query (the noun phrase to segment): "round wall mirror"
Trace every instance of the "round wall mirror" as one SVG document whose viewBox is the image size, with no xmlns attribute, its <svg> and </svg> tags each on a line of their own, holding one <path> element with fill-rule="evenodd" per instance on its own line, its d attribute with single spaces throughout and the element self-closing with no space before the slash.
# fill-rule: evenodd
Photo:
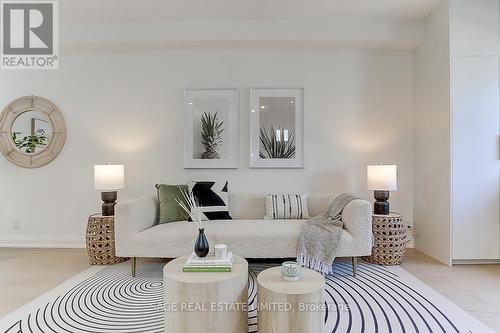
<svg viewBox="0 0 500 333">
<path fill-rule="evenodd" d="M 18 166 L 29 168 L 34 168 L 42 166 L 54 160 L 61 151 L 64 145 L 66 137 L 66 128 L 63 115 L 56 105 L 44 98 L 33 96 L 26 96 L 15 100 L 5 107 L 0 116 L 0 150 L 7 159 Z"/>
</svg>

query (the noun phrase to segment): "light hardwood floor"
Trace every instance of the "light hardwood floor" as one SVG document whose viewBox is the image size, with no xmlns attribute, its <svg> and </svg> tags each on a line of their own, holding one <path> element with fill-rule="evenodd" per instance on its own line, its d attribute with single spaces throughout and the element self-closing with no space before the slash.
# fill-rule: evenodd
<svg viewBox="0 0 500 333">
<path fill-rule="evenodd" d="M 0 248 L 0 317 L 5 315 L 82 271 L 90 266 L 84 249 L 18 249 Z M 459 265 L 452 267 L 446 266 L 415 250 L 407 250 L 402 267 L 496 331 L 500 333 L 500 265 Z"/>
<path fill-rule="evenodd" d="M 36 297 L 48 291 L 78 273 L 86 269 L 90 266 L 85 249 L 30 249 L 8 248 L 0 248 L 0 317 L 1 317 L 27 303 Z"/>
<path fill-rule="evenodd" d="M 500 333 L 500 265 L 496 264 L 484 265 L 456 265 L 452 267 L 446 266 L 431 258 L 415 250 L 406 251 L 404 263 L 401 266 L 406 270 L 431 287 L 484 323 L 496 331 Z"/>
</svg>

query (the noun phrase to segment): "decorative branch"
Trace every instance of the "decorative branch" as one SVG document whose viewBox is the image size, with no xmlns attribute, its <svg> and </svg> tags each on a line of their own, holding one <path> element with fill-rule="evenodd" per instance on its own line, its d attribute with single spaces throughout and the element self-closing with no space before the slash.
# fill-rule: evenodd
<svg viewBox="0 0 500 333">
<path fill-rule="evenodd" d="M 193 193 L 189 192 L 182 188 L 180 190 L 182 196 L 175 199 L 178 204 L 189 216 L 199 229 L 205 228 L 205 223 L 202 219 L 203 214 L 194 197 Z"/>
</svg>

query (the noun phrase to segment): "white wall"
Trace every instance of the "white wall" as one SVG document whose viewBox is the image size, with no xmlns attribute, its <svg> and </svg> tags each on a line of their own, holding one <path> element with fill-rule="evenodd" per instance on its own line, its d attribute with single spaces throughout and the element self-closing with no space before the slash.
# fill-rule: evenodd
<svg viewBox="0 0 500 333">
<path fill-rule="evenodd" d="M 60 107 L 66 118 L 68 129 L 67 143 L 61 155 L 48 166 L 32 170 L 19 168 L 0 157 L 0 244 L 83 245 L 87 216 L 100 210 L 99 194 L 93 190 L 92 165 L 102 163 L 122 163 L 127 165 L 127 189 L 119 194 L 121 199 L 152 194 L 156 182 L 183 183 L 190 179 L 228 179 L 233 192 L 316 191 L 355 192 L 371 200 L 372 194 L 366 188 L 366 164 L 382 162 L 399 164 L 399 190 L 390 195 L 393 210 L 402 212 L 410 223 L 412 219 L 412 127 L 412 54 L 407 51 L 320 50 L 294 49 L 191 49 L 173 48 L 155 51 L 103 52 L 88 51 L 62 53 L 59 71 L 1 71 L 0 76 L 0 105 L 4 106 L 15 97 L 34 94 L 49 98 Z M 186 170 L 182 169 L 183 145 L 183 91 L 184 87 L 235 87 L 240 89 L 240 168 L 236 170 Z M 305 87 L 305 168 L 301 170 L 249 170 L 249 87 L 288 87 Z M 12 230 L 12 220 L 19 220 L 20 230 Z"/>
<path fill-rule="evenodd" d="M 237 18 L 233 19 L 147 21 L 131 22 L 117 22 L 94 24 L 63 24 L 60 29 L 61 43 L 66 47 L 80 50 L 91 47 L 99 49 L 114 50 L 117 46 L 133 48 L 141 47 L 154 48 L 159 46 L 180 47 L 252 47 L 257 48 L 296 47 L 357 47 L 411 50 L 421 42 L 423 35 L 423 25 L 421 20 L 353 19 L 323 19 L 319 18 L 299 19 L 274 19 L 244 20 Z"/>
<path fill-rule="evenodd" d="M 415 50 L 413 62 L 414 84 L 414 179 L 414 204 L 415 248 L 447 264 L 451 264 L 451 226 L 450 199 L 451 195 L 450 116 L 450 82 L 449 15 L 448 4 L 446 0 L 440 7 L 427 18 L 425 26 L 425 37 L 423 43 Z"/>
</svg>

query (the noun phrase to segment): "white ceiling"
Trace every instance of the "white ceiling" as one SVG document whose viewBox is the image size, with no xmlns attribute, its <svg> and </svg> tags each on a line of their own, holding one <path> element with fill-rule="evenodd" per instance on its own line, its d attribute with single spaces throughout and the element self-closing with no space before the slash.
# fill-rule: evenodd
<svg viewBox="0 0 500 333">
<path fill-rule="evenodd" d="M 166 20 L 229 19 L 387 19 L 405 20 L 425 18 L 443 0 L 60 0 L 60 20 L 64 23 L 101 23 L 162 21 Z"/>
</svg>

